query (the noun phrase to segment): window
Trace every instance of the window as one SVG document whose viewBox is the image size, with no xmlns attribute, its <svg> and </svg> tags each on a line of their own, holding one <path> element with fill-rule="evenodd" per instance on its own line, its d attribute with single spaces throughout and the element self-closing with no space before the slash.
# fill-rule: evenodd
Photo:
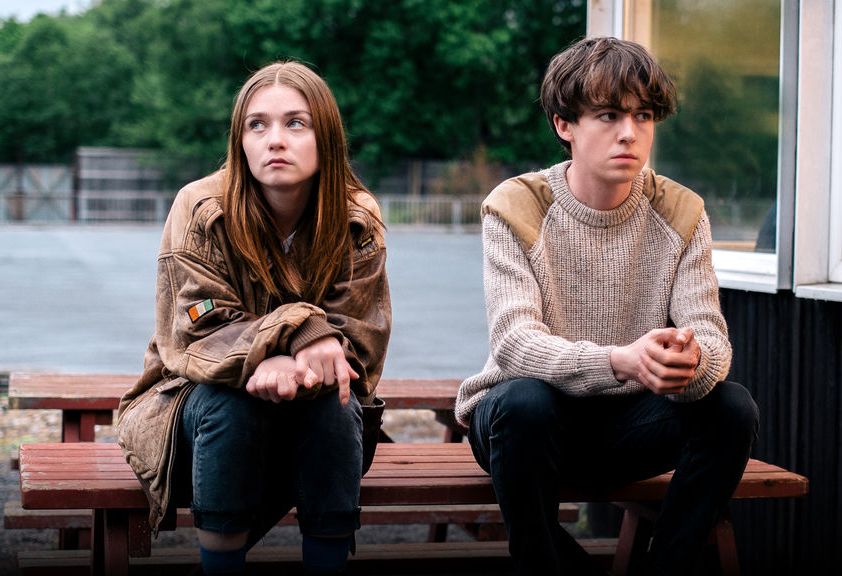
<svg viewBox="0 0 842 576">
<path fill-rule="evenodd" d="M 722 286 L 772 292 L 791 285 L 792 208 L 794 199 L 796 70 L 797 58 L 797 3 L 783 0 L 616 0 L 609 10 L 603 2 L 592 0 L 589 16 L 589 34 L 611 34 L 634 40 L 648 47 L 677 83 L 679 95 L 679 113 L 658 126 L 650 164 L 656 171 L 680 182 L 703 196 L 711 222 L 714 245 L 714 263 Z"/>
<path fill-rule="evenodd" d="M 831 194 L 829 258 L 829 264 L 828 275 L 831 282 L 842 283 L 842 2 L 837 2 L 835 13 L 835 33 L 833 53 L 833 86 L 831 164 Z"/>
<path fill-rule="evenodd" d="M 842 301 L 842 0 L 807 2 L 785 0 L 589 0 L 588 34 L 631 38 L 649 47 L 677 80 L 685 102 L 676 123 L 659 126 L 652 163 L 656 170 L 694 187 L 704 195 L 713 224 L 715 265 L 722 287 L 769 291 L 791 287 L 799 297 Z M 712 170 L 710 177 L 687 160 L 680 148 L 702 146 L 705 136 L 713 133 L 717 144 L 730 151 L 731 135 L 740 148 L 724 158 L 726 166 L 739 159 L 745 171 Z M 737 125 L 719 126 L 710 123 L 728 118 L 737 118 Z M 704 79 L 695 66 L 707 66 L 713 76 Z M 769 232 L 774 211 L 774 251 Z M 775 172 L 775 193 L 771 193 L 769 177 Z M 746 117 L 745 108 L 754 109 L 756 117 Z M 682 84 L 693 82 L 692 95 Z M 776 141 L 774 159 L 771 153 L 773 136 Z M 776 57 L 774 35 L 779 37 Z"/>
</svg>

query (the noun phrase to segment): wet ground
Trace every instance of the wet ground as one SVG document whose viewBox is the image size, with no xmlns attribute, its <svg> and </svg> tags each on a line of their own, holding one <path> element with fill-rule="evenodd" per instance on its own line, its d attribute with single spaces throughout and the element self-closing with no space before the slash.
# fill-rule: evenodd
<svg viewBox="0 0 842 576">
<path fill-rule="evenodd" d="M 83 372 L 140 372 L 144 350 L 153 327 L 156 259 L 161 228 L 157 226 L 56 226 L 0 225 L 0 371 L 27 370 L 55 370 Z M 416 376 L 463 377 L 481 369 L 488 350 L 482 287 L 481 239 L 479 235 L 394 230 L 387 235 L 388 257 L 387 264 L 393 303 L 394 325 L 384 375 L 391 377 Z"/>
</svg>

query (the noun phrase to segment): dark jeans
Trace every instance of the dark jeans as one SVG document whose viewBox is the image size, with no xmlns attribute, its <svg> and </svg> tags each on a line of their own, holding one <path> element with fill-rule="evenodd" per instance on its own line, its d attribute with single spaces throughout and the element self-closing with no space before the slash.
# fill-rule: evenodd
<svg viewBox="0 0 842 576">
<path fill-rule="evenodd" d="M 361 407 L 354 394 L 346 406 L 341 406 L 336 391 L 311 400 L 286 401 L 276 404 L 256 398 L 243 391 L 220 386 L 199 384 L 188 397 L 182 414 L 177 456 L 175 492 L 179 506 L 190 502 L 196 526 L 205 530 L 223 533 L 249 532 L 249 546 L 253 545 L 295 505 L 301 533 L 312 536 L 328 536 L 350 534 L 359 527 L 359 490 L 362 471 L 362 424 Z"/>
<path fill-rule="evenodd" d="M 708 396 L 693 403 L 678 403 L 650 393 L 619 397 L 570 397 L 538 379 L 517 379 L 498 384 L 480 401 L 471 419 L 469 438 L 477 462 L 490 473 L 508 532 L 510 553 L 520 574 L 595 574 L 586 553 L 557 522 L 558 486 L 563 483 L 596 492 L 676 469 L 655 526 L 649 560 L 654 574 L 691 575 L 714 524 L 726 506 L 741 477 L 758 430 L 758 408 L 746 389 L 733 382 L 720 382 Z"/>
</svg>

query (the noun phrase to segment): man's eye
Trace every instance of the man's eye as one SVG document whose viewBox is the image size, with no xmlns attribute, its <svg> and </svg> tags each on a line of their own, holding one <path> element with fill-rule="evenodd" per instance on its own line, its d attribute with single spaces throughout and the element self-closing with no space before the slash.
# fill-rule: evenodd
<svg viewBox="0 0 842 576">
<path fill-rule="evenodd" d="M 598 115 L 597 119 L 604 121 L 611 121 L 615 119 L 616 119 L 616 113 L 612 112 L 608 111 L 610 112 L 604 112 Z"/>
<path fill-rule="evenodd" d="M 644 111 L 646 112 L 639 112 L 637 115 L 638 120 L 641 121 L 651 121 L 653 118 L 653 113 L 648 111 Z"/>
</svg>

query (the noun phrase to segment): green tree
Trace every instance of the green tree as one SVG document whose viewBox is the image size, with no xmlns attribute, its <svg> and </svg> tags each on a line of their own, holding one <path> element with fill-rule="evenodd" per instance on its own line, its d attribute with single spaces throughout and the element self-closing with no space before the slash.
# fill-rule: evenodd
<svg viewBox="0 0 842 576">
<path fill-rule="evenodd" d="M 104 0 L 79 17 L 40 17 L 27 24 L 5 23 L 0 29 L 0 71 L 4 80 L 0 101 L 4 122 L 0 155 L 31 160 L 69 156 L 77 145 L 106 143 L 157 148 L 173 158 L 195 157 L 215 166 L 223 156 L 231 106 L 236 89 L 252 71 L 273 60 L 294 58 L 309 64 L 327 79 L 337 98 L 347 126 L 353 157 L 369 166 L 371 174 L 385 173 L 395 161 L 409 157 L 443 159 L 472 157 L 476 150 L 485 149 L 491 162 L 546 164 L 561 155 L 537 103 L 540 79 L 551 56 L 584 32 L 585 6 L 583 0 L 477 0 L 469 3 L 446 0 L 153 0 Z M 37 125 L 37 137 L 22 138 Z"/>
<path fill-rule="evenodd" d="M 128 115 L 133 58 L 114 38 L 107 29 L 100 29 L 80 18 L 63 16 L 57 17 L 38 16 L 25 26 L 7 21 L 0 30 L 0 38 L 4 38 L 4 51 L 0 64 L 0 137 L 0 157 L 13 161 L 47 162 L 68 161 L 78 145 L 118 145 L 112 136 L 111 126 L 122 121 Z M 9 42 L 10 35 L 17 37 Z"/>
<path fill-rule="evenodd" d="M 199 158 L 209 165 L 218 164 L 223 155 L 234 90 L 239 79 L 234 80 L 239 66 L 231 51 L 226 21 L 227 13 L 235 4 L 227 0 L 175 0 L 165 3 L 155 3 L 153 8 L 139 13 L 138 26 L 133 27 L 133 41 L 139 46 L 138 69 L 132 89 L 131 100 L 134 111 L 132 122 L 118 128 L 117 133 L 130 145 L 162 149 L 170 155 L 180 158 Z"/>
<path fill-rule="evenodd" d="M 446 159 L 471 156 L 479 147 L 485 147 L 492 159 L 511 163 L 524 162 L 544 163 L 558 158 L 559 152 L 537 102 L 540 79 L 551 56 L 584 32 L 585 4 L 581 1 L 540 0 L 452 2 L 448 0 L 398 0 L 391 2 L 365 2 L 361 0 L 328 0 L 296 1 L 260 0 L 233 12 L 231 23 L 243 59 L 255 65 L 274 59 L 292 57 L 311 63 L 326 77 L 337 97 L 349 130 L 354 156 L 372 167 L 386 169 L 395 159 L 411 157 Z M 255 36 L 263 38 L 258 45 L 251 43 Z M 277 13 L 277 18 L 266 18 L 267 13 Z"/>
</svg>

